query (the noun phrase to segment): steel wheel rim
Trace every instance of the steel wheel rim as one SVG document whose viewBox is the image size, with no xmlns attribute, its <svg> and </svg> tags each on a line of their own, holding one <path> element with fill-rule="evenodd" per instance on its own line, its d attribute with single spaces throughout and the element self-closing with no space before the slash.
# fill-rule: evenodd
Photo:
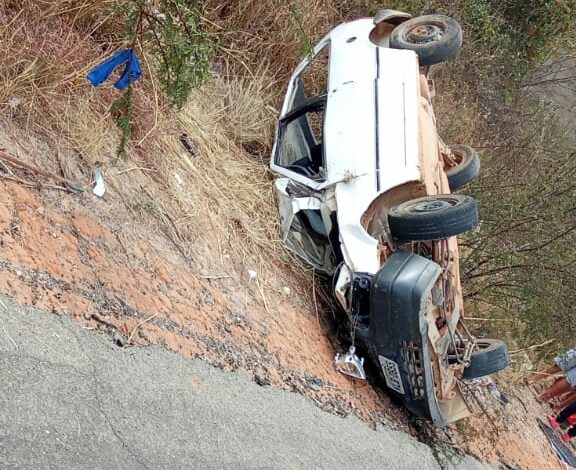
<svg viewBox="0 0 576 470">
<path fill-rule="evenodd" d="M 432 199 L 417 201 L 409 205 L 405 208 L 406 212 L 413 213 L 431 213 L 446 209 L 450 207 L 453 207 L 458 204 L 458 200 L 451 198 L 443 198 L 439 199 Z"/>
<path fill-rule="evenodd" d="M 405 37 L 406 41 L 412 44 L 424 44 L 440 40 L 445 32 L 443 27 L 435 24 L 421 24 L 423 25 L 418 25 L 411 29 L 407 32 Z"/>
</svg>

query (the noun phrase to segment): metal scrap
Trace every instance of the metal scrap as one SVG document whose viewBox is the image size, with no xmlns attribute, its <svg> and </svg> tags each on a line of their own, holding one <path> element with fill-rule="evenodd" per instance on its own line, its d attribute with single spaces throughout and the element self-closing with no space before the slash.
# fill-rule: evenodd
<svg viewBox="0 0 576 470">
<path fill-rule="evenodd" d="M 349 351 L 344 354 L 337 353 L 334 360 L 336 370 L 341 373 L 355 378 L 365 380 L 366 378 L 366 374 L 364 368 L 364 358 L 361 358 L 356 355 L 354 346 L 350 346 Z"/>
</svg>

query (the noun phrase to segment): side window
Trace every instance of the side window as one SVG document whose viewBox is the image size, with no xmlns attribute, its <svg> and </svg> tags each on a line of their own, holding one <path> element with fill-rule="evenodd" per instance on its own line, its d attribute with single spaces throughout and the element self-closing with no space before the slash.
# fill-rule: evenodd
<svg viewBox="0 0 576 470">
<path fill-rule="evenodd" d="M 290 111 L 303 105 L 307 100 L 327 93 L 328 81 L 328 72 L 330 48 L 330 44 L 328 41 L 321 50 L 315 55 L 296 79 L 291 100 Z"/>
<path fill-rule="evenodd" d="M 308 101 L 301 107 L 288 114 L 281 122 L 277 150 L 275 157 L 276 164 L 316 181 L 321 181 L 325 180 L 323 148 L 323 129 L 325 105 L 325 97 L 321 96 Z"/>
</svg>

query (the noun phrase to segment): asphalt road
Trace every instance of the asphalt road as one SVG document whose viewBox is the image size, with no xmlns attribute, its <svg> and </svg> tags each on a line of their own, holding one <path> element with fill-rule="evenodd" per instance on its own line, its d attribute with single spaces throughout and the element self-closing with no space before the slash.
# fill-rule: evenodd
<svg viewBox="0 0 576 470">
<path fill-rule="evenodd" d="M 278 469 L 440 469 L 430 448 L 403 433 L 384 429 L 372 430 L 357 419 L 344 419 L 321 411 L 312 402 L 297 394 L 259 386 L 242 374 L 222 372 L 200 361 L 191 361 L 159 348 L 119 348 L 106 336 L 87 331 L 66 318 L 15 305 L 5 297 L 0 297 L 0 469 Z M 450 469 L 481 470 L 487 467 L 468 458 L 447 464 Z"/>
</svg>

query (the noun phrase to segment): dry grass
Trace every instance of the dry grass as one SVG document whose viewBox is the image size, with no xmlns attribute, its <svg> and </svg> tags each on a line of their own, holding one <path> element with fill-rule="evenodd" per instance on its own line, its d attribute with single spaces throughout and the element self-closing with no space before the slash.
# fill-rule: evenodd
<svg viewBox="0 0 576 470">
<path fill-rule="evenodd" d="M 216 118 L 227 135 L 250 153 L 254 155 L 266 155 L 273 140 L 274 126 L 278 112 L 272 105 L 276 100 L 279 86 L 268 64 L 264 62 L 255 69 L 252 76 L 243 76 L 239 77 L 230 72 L 230 64 L 226 63 L 227 72 L 218 76 L 203 89 L 204 95 L 209 97 L 212 102 L 212 113 L 216 112 Z"/>
<path fill-rule="evenodd" d="M 266 164 L 250 156 L 245 149 L 262 156 L 269 150 L 273 137 L 276 103 L 285 83 L 277 81 L 277 68 L 282 65 L 287 72 L 300 55 L 295 49 L 289 57 L 281 57 L 294 41 L 286 36 L 269 38 L 263 48 L 255 35 L 252 39 L 253 51 L 242 44 L 242 53 L 235 51 L 232 43 L 221 45 L 222 57 L 215 66 L 214 77 L 203 89 L 194 91 L 187 106 L 176 116 L 163 106 L 158 83 L 153 79 L 151 57 L 142 56 L 147 79 L 135 89 L 135 113 L 137 121 L 126 161 L 118 160 L 116 154 L 119 132 L 107 109 L 119 94 L 107 84 L 94 90 L 86 81 L 86 72 L 120 45 L 116 32 L 122 27 L 108 14 L 116 2 L 43 0 L 5 3 L 0 8 L 0 49 L 4 62 L 0 75 L 0 107 L 9 112 L 12 124 L 46 141 L 54 151 L 54 160 L 35 163 L 89 185 L 95 166 L 104 171 L 108 192 L 120 197 L 137 218 L 170 238 L 194 271 L 200 274 L 232 274 L 237 278 L 245 276 L 247 268 L 258 270 L 261 285 L 279 294 L 286 283 L 296 290 L 299 280 L 307 291 L 312 284 L 310 273 L 283 248 L 277 225 L 277 214 L 271 180 Z M 258 9 L 256 15 L 266 12 L 257 34 L 263 33 L 265 21 L 279 20 L 293 31 L 293 18 L 286 8 L 278 17 L 272 13 L 271 2 L 239 2 L 234 12 L 250 5 Z M 184 134 L 197 150 L 197 155 L 191 155 L 180 141 Z M 34 161 L 35 157 L 22 141 L 13 144 L 22 148 L 21 156 Z M 274 49 L 275 64 L 262 61 L 260 55 Z M 243 11 L 247 30 L 250 23 L 247 9 Z M 223 33 L 221 28 L 219 35 L 227 39 L 233 32 Z M 243 32 L 238 35 L 244 40 L 252 33 Z M 279 25 L 268 25 L 274 31 Z"/>
<path fill-rule="evenodd" d="M 204 90 L 218 101 L 218 107 L 228 115 L 221 121 L 230 137 L 252 155 L 263 157 L 269 154 L 276 120 L 288 79 L 294 68 L 310 49 L 337 21 L 337 12 L 330 0 L 308 2 L 301 0 L 251 0 L 239 2 L 229 0 L 222 2 L 209 0 L 205 2 L 207 13 L 206 23 L 211 26 L 218 39 L 220 57 L 216 67 L 216 79 Z"/>
<path fill-rule="evenodd" d="M 258 64 L 263 61 L 269 61 L 269 66 L 275 78 L 281 81 L 286 80 L 297 61 L 305 55 L 306 38 L 310 38 L 312 45 L 329 30 L 329 25 L 334 24 L 336 20 L 336 11 L 331 2 L 327 0 L 321 0 L 310 2 L 303 0 L 248 0 L 239 2 L 234 0 L 219 1 L 209 0 L 205 2 L 210 20 L 217 24 L 221 43 L 225 52 L 242 59 L 250 70 L 254 69 L 253 64 Z"/>
<path fill-rule="evenodd" d="M 50 1 L 34 2 L 30 1 L 18 2 L 4 2 L 0 7 L 0 52 L 3 58 L 3 66 L 0 72 L 0 106 L 7 107 L 11 98 L 20 98 L 22 106 L 30 112 L 41 111 L 44 104 L 65 99 L 85 83 L 85 73 L 102 57 L 102 52 L 90 37 L 93 32 L 104 20 L 95 20 L 96 24 L 86 25 L 86 18 L 80 15 L 82 5 L 86 6 L 86 13 L 92 15 L 94 6 L 98 2 L 85 0 L 76 6 L 72 18 L 67 14 L 61 14 L 57 8 L 62 2 Z"/>
</svg>

